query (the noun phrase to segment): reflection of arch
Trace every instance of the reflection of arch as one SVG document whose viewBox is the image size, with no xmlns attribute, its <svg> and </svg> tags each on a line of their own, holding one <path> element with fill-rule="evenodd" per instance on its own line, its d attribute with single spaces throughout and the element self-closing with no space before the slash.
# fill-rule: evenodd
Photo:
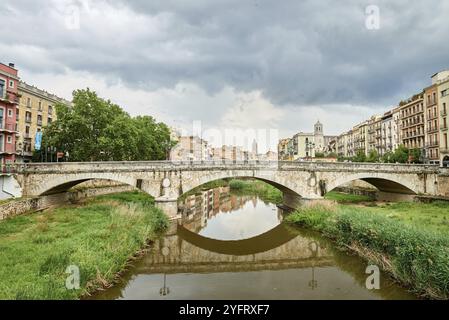
<svg viewBox="0 0 449 320">
<path fill-rule="evenodd" d="M 404 194 L 417 194 L 414 190 L 414 186 L 405 178 L 400 180 L 389 174 L 378 173 L 380 174 L 357 173 L 341 177 L 342 178 L 337 179 L 328 185 L 327 192 L 331 191 L 336 188 L 346 183 L 356 180 L 362 180 L 372 185 L 378 189 L 383 192 L 397 193 Z"/>
<path fill-rule="evenodd" d="M 46 195 L 55 194 L 59 193 L 66 192 L 71 188 L 81 183 L 91 180 L 99 179 L 100 180 L 108 180 L 130 185 L 131 186 L 136 187 L 136 180 L 130 176 L 123 175 L 111 173 L 77 173 L 72 179 L 70 175 L 58 175 L 54 178 L 46 181 L 40 185 L 40 190 L 36 193 L 39 195 Z"/>
<path fill-rule="evenodd" d="M 204 237 L 187 229 L 180 225 L 178 225 L 177 233 L 180 238 L 199 248 L 212 252 L 230 255 L 249 255 L 268 251 L 278 247 L 290 241 L 299 235 L 293 232 L 285 227 L 285 225 L 281 224 L 265 233 L 248 239 L 238 240 L 220 240 Z"/>
</svg>

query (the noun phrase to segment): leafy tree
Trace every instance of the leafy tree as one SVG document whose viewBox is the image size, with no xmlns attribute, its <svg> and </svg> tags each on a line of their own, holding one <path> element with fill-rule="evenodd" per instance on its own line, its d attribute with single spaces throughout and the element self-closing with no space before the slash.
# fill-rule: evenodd
<svg viewBox="0 0 449 320">
<path fill-rule="evenodd" d="M 387 152 L 382 156 L 381 161 L 384 163 L 391 163 L 395 162 L 393 160 L 393 156 L 394 156 L 393 152 L 389 151 Z"/>
<path fill-rule="evenodd" d="M 316 152 L 315 154 L 315 158 L 324 158 L 325 156 L 325 154 L 321 152 Z"/>
<path fill-rule="evenodd" d="M 164 123 L 158 123 L 150 116 L 131 118 L 122 108 L 108 100 L 100 99 L 95 92 L 88 88 L 84 90 L 77 90 L 73 92 L 73 103 L 71 107 L 61 104 L 56 104 L 57 120 L 53 122 L 44 130 L 43 139 L 43 146 L 55 146 L 59 151 L 68 152 L 70 161 L 104 161 L 115 160 L 119 161 L 130 160 L 159 160 L 166 159 L 167 151 L 172 145 L 169 128 Z"/>
<path fill-rule="evenodd" d="M 352 161 L 355 162 L 366 162 L 366 155 L 364 151 L 362 150 L 358 150 L 356 154 L 357 155 L 353 157 Z"/>
<path fill-rule="evenodd" d="M 412 163 L 422 163 L 422 154 L 421 149 L 416 148 L 414 149 L 410 149 L 409 152 L 409 161 Z"/>
<path fill-rule="evenodd" d="M 404 145 L 400 145 L 395 151 L 390 159 L 391 159 L 391 163 L 407 163 L 409 158 L 409 151 Z"/>
<path fill-rule="evenodd" d="M 379 156 L 377 151 L 373 149 L 369 152 L 367 159 L 365 160 L 368 162 L 374 163 L 372 162 L 378 162 L 379 160 Z"/>
</svg>

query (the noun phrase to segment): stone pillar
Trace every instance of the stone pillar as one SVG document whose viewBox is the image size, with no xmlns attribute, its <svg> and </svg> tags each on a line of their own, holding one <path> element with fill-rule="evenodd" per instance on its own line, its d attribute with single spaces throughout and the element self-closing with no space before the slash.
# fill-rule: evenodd
<svg viewBox="0 0 449 320">
<path fill-rule="evenodd" d="M 293 209 L 297 209 L 301 207 L 305 207 L 318 204 L 324 204 L 329 205 L 327 204 L 332 203 L 332 201 L 327 200 L 322 197 L 305 198 L 298 195 L 298 194 L 291 192 L 284 192 L 283 197 L 283 205 L 289 208 Z"/>
<path fill-rule="evenodd" d="M 181 215 L 178 215 L 178 208 L 177 199 L 167 198 L 165 197 L 155 198 L 155 206 L 160 209 L 168 216 L 170 220 L 175 219 L 179 219 Z"/>
</svg>

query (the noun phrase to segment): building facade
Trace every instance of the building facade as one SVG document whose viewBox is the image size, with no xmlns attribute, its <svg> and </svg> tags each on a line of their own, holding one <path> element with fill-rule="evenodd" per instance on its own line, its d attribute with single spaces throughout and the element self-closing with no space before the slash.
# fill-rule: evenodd
<svg viewBox="0 0 449 320">
<path fill-rule="evenodd" d="M 324 153 L 328 150 L 328 146 L 330 142 L 336 139 L 336 136 L 325 136 L 324 133 L 323 124 L 318 121 L 314 126 L 314 133 L 309 133 L 299 132 L 289 139 L 281 139 L 278 143 L 278 150 L 281 160 L 290 160 L 295 161 L 301 159 L 306 159 L 315 158 L 316 153 Z"/>
<path fill-rule="evenodd" d="M 402 139 L 402 144 L 409 149 L 419 149 L 423 155 L 425 152 L 425 126 L 424 103 L 424 96 L 422 92 L 414 95 L 412 98 L 400 104 L 400 127 Z"/>
<path fill-rule="evenodd" d="M 16 138 L 18 134 L 18 129 L 16 125 L 17 109 L 19 99 L 18 86 L 19 82 L 18 71 L 13 64 L 7 65 L 0 63 L 0 164 L 3 170 L 6 166 L 15 162 L 17 154 L 16 147 Z"/>
<path fill-rule="evenodd" d="M 35 140 L 37 132 L 41 132 L 44 127 L 56 120 L 56 112 L 55 108 L 56 104 L 64 104 L 70 106 L 70 102 L 46 91 L 30 85 L 22 81 L 20 81 L 18 85 L 18 91 L 20 95 L 20 103 L 17 112 L 17 125 L 19 133 L 16 147 L 18 156 L 18 161 L 25 162 L 31 161 L 35 147 Z"/>
<path fill-rule="evenodd" d="M 437 94 L 439 114 L 439 122 L 440 126 L 439 131 L 439 161 L 442 166 L 449 167 L 449 125 L 448 115 L 449 103 L 449 70 L 445 70 L 436 74 L 432 77 L 432 83 L 437 86 Z"/>
<path fill-rule="evenodd" d="M 211 159 L 211 149 L 206 141 L 202 139 L 197 136 L 182 136 L 179 137 L 176 145 L 171 149 L 169 157 L 171 161 L 206 161 Z"/>
<path fill-rule="evenodd" d="M 439 164 L 439 139 L 440 141 L 439 132 L 440 131 L 439 124 L 439 116 L 438 100 L 437 91 L 438 87 L 436 84 L 432 84 L 431 86 L 424 89 L 425 115 L 425 132 L 426 130 L 425 156 L 426 162 L 432 164 Z"/>
</svg>

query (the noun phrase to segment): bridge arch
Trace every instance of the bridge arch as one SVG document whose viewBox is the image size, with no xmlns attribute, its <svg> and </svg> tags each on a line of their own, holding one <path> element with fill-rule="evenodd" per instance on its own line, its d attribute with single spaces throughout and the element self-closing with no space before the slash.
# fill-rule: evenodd
<svg viewBox="0 0 449 320">
<path fill-rule="evenodd" d="M 129 185 L 133 187 L 137 187 L 137 179 L 136 179 L 130 175 L 113 173 L 91 173 L 87 173 L 78 173 L 71 175 L 55 175 L 40 183 L 38 189 L 32 191 L 32 195 L 33 194 L 41 196 L 66 192 L 71 188 L 81 183 L 92 180 L 105 180 L 112 181 Z M 153 197 L 155 195 L 149 194 Z"/>
<path fill-rule="evenodd" d="M 308 197 L 308 194 L 299 190 L 296 185 L 289 183 L 288 179 L 283 179 L 283 177 L 278 176 L 274 174 L 267 175 L 257 174 L 253 172 L 237 171 L 219 171 L 211 174 L 201 174 L 194 179 L 185 179 L 181 189 L 180 196 L 191 191 L 196 188 L 211 182 L 226 179 L 252 179 L 264 182 L 274 187 L 279 190 L 285 195 L 289 195 L 297 197 Z"/>
<path fill-rule="evenodd" d="M 388 193 L 395 193 L 412 195 L 418 193 L 415 188 L 416 188 L 410 180 L 411 179 L 403 178 L 403 179 L 395 177 L 395 175 L 386 173 L 354 173 L 356 174 L 343 175 L 334 180 L 327 186 L 326 191 L 329 192 L 333 190 L 338 187 L 355 180 L 361 180 L 366 182 L 374 186 L 380 191 Z"/>
</svg>

